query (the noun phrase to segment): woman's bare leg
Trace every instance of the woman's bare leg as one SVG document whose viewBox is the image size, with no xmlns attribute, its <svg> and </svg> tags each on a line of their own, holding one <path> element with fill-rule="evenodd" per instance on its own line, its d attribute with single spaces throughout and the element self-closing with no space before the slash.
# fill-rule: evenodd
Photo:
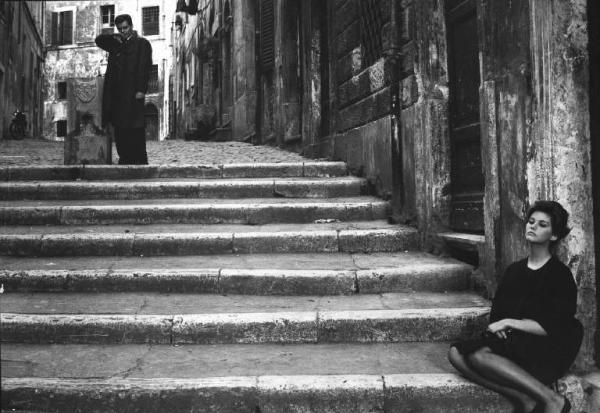
<svg viewBox="0 0 600 413">
<path fill-rule="evenodd" d="M 455 347 L 451 347 L 448 356 L 450 363 L 461 373 L 468 379 L 491 390 L 501 394 L 513 402 L 519 404 L 519 411 L 526 413 L 532 412 L 536 404 L 536 401 L 527 395 L 513 388 L 502 385 L 488 379 L 480 374 L 473 368 L 469 364 L 466 357 L 459 353 Z"/>
<path fill-rule="evenodd" d="M 558 394 L 537 379 L 517 364 L 506 358 L 493 353 L 487 346 L 471 354 L 467 357 L 468 363 L 472 368 L 487 379 L 504 385 L 526 394 L 540 403 L 544 408 L 544 413 L 560 413 L 562 408 L 565 403 L 563 397 Z"/>
</svg>

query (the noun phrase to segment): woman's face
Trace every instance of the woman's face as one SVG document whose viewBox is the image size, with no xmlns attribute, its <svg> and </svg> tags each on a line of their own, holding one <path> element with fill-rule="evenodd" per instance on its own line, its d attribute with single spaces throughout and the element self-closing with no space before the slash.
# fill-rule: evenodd
<svg viewBox="0 0 600 413">
<path fill-rule="evenodd" d="M 550 215 L 541 211 L 534 211 L 526 224 L 525 235 L 526 240 L 532 243 L 539 244 L 544 244 L 557 239 L 553 232 Z"/>
</svg>

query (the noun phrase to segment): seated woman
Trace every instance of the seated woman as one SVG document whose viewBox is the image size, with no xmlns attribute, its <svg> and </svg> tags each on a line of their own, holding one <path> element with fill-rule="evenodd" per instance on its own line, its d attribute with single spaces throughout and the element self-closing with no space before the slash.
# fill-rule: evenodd
<svg viewBox="0 0 600 413">
<path fill-rule="evenodd" d="M 571 231 L 567 226 L 568 214 L 559 203 L 551 201 L 538 201 L 528 210 L 525 237 L 529 246 L 529 256 L 510 265 L 504 274 L 493 300 L 489 324 L 483 338 L 454 343 L 450 348 L 449 357 L 451 364 L 467 378 L 507 397 L 517 404 L 519 412 L 568 413 L 571 407 L 568 400 L 551 389 L 548 385 L 564 375 L 572 364 L 579 350 L 583 335 L 581 323 L 575 318 L 577 295 L 577 288 L 570 270 L 552 253 L 557 243 Z"/>
</svg>

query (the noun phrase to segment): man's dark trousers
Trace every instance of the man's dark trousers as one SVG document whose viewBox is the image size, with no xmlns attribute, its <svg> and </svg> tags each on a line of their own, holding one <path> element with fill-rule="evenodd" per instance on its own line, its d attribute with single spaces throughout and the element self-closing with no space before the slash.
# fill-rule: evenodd
<svg viewBox="0 0 600 413">
<path fill-rule="evenodd" d="M 145 128 L 115 128 L 115 142 L 117 151 L 119 158 L 118 164 L 148 164 L 147 152 L 146 151 Z"/>
</svg>

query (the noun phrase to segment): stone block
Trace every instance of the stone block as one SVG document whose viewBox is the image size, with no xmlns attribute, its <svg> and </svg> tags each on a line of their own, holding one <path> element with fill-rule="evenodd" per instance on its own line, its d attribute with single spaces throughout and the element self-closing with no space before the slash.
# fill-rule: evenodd
<svg viewBox="0 0 600 413">
<path fill-rule="evenodd" d="M 37 207 L 0 207 L 0 225 L 60 225 L 60 207 L 49 207 L 39 206 Z"/>
<path fill-rule="evenodd" d="M 312 312 L 302 312 L 286 313 L 279 312 L 275 313 L 257 313 L 203 314 L 177 316 L 174 321 L 173 332 L 173 343 L 182 344 L 224 344 L 241 343 L 248 344 L 271 343 L 305 343 L 316 342 L 316 314 Z"/>
<path fill-rule="evenodd" d="M 67 78 L 67 95 L 68 103 L 67 126 L 67 134 L 64 141 L 64 161 L 65 165 L 76 164 L 112 164 L 112 149 L 110 135 L 102 128 L 102 107 L 103 77 L 96 77 L 92 78 Z"/>
<path fill-rule="evenodd" d="M 337 231 L 328 230 L 323 231 L 289 232 L 247 232 L 234 234 L 233 245 L 234 253 L 276 253 L 325 252 L 338 252 Z"/>
<path fill-rule="evenodd" d="M 24 234 L 20 235 L 8 234 L 0 234 L 0 255 L 17 256 L 40 255 L 42 248 L 42 237 L 39 235 L 32 235 Z"/>
<path fill-rule="evenodd" d="M 174 255 L 186 255 L 227 254 L 232 252 L 232 235 L 225 233 L 174 233 L 144 234 L 136 234 L 133 246 L 133 255 L 155 256 Z"/>
<path fill-rule="evenodd" d="M 439 374 L 393 374 L 384 376 L 385 386 L 385 411 L 396 412 L 417 412 L 446 413 L 450 411 L 469 413 L 507 413 L 512 412 L 513 408 L 509 402 L 496 393 L 474 384 L 462 378 Z"/>
<path fill-rule="evenodd" d="M 141 343 L 166 344 L 170 342 L 172 320 L 164 316 L 152 315 L 73 315 L 55 314 L 49 315 L 27 314 L 2 314 L 2 342 L 13 342 L 31 344 L 118 344 Z"/>
<path fill-rule="evenodd" d="M 330 376 L 296 376 L 292 377 L 280 376 L 266 376 L 258 377 L 258 394 L 260 402 L 259 408 L 262 413 L 296 412 L 342 413 L 377 412 L 383 411 L 384 400 L 383 379 L 377 376 L 357 375 L 334 375 Z"/>
<path fill-rule="evenodd" d="M 259 270 L 243 269 L 223 269 L 220 274 L 219 281 L 219 292 L 225 294 L 270 295 L 345 295 L 354 293 L 355 275 L 354 271 L 314 270 L 275 270 L 263 269 Z"/>
<path fill-rule="evenodd" d="M 416 231 L 395 229 L 391 229 L 341 230 L 339 234 L 339 239 L 340 251 L 347 252 L 388 252 L 399 251 L 416 248 Z"/>
<path fill-rule="evenodd" d="M 131 255 L 134 238 L 134 234 L 106 233 L 75 233 L 71 234 L 46 234 L 42 236 L 40 256 L 103 256 L 111 255 L 118 256 Z"/>
</svg>

